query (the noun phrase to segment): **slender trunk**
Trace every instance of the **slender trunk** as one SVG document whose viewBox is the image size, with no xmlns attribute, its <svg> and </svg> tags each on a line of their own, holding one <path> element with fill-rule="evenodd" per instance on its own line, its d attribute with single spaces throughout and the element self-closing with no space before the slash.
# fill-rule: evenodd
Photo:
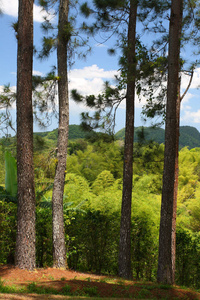
<svg viewBox="0 0 200 300">
<path fill-rule="evenodd" d="M 175 173 L 174 192 L 173 209 L 172 228 L 172 264 L 174 267 L 174 277 L 175 275 L 175 268 L 176 248 L 176 224 L 177 206 L 178 186 L 179 168 L 179 164 L 178 160 L 179 156 L 179 146 L 180 126 L 180 79 L 179 77 L 178 88 L 177 100 L 176 113 L 176 150 L 175 157 Z"/>
<path fill-rule="evenodd" d="M 56 171 L 54 182 L 52 201 L 53 227 L 53 263 L 54 267 L 61 268 L 66 268 L 67 264 L 66 259 L 65 234 L 64 229 L 63 206 L 63 198 L 65 177 L 67 152 L 68 134 L 69 112 L 68 89 L 68 82 L 67 59 L 67 48 L 69 37 L 68 26 L 68 22 L 69 0 L 60 0 L 59 13 L 58 36 L 57 54 L 58 74 L 59 78 L 58 85 L 59 109 L 59 123 L 58 136 L 57 157 L 58 161 Z"/>
<path fill-rule="evenodd" d="M 18 188 L 18 201 L 17 224 L 17 231 L 15 264 L 20 268 L 32 270 L 36 267 L 35 258 L 35 202 L 34 179 L 33 156 L 33 124 L 32 101 L 32 73 L 33 51 L 33 0 L 19 0 L 18 38 L 17 72 L 17 166 Z"/>
<path fill-rule="evenodd" d="M 167 100 L 166 117 L 165 140 L 165 155 L 164 162 L 163 185 L 162 198 L 159 243 L 158 273 L 157 276 L 158 281 L 167 284 L 174 284 L 175 278 L 175 266 L 176 222 L 176 206 L 178 177 L 178 153 L 179 127 L 180 102 L 179 89 L 179 71 L 180 65 L 179 61 L 180 57 L 180 45 L 182 18 L 182 12 L 183 0 L 172 0 L 170 22 L 169 40 L 168 75 Z"/>
<path fill-rule="evenodd" d="M 135 57 L 136 29 L 137 7 L 137 1 L 131 0 L 130 3 L 129 26 L 128 27 L 128 47 L 127 62 L 128 66 L 127 83 L 126 110 L 125 142 L 124 155 L 123 187 L 122 205 L 121 212 L 120 238 L 119 245 L 119 276 L 128 279 L 132 279 L 131 260 L 131 213 L 132 191 L 133 162 L 133 151 L 134 129 L 134 113 L 135 91 L 135 70 L 136 62 Z"/>
</svg>

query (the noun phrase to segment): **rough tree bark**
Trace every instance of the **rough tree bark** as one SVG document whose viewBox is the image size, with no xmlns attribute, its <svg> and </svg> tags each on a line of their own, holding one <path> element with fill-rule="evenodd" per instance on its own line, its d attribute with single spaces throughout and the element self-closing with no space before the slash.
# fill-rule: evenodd
<svg viewBox="0 0 200 300">
<path fill-rule="evenodd" d="M 133 152 L 134 130 L 134 115 L 135 93 L 135 74 L 136 64 L 135 55 L 136 33 L 137 5 L 137 1 L 131 0 L 130 3 L 130 9 L 128 31 L 128 45 L 127 62 L 128 66 L 127 81 L 126 110 L 125 142 L 124 151 L 124 160 L 123 183 L 123 194 L 122 198 L 121 219 L 120 231 L 119 254 L 119 259 L 118 263 L 119 267 L 119 276 L 128 279 L 132 279 L 131 260 L 131 213 L 132 191 L 133 163 Z"/>
<path fill-rule="evenodd" d="M 175 278 L 175 255 L 176 233 L 176 195 L 177 179 L 176 174 L 178 174 L 177 165 L 178 167 L 178 160 L 177 149 L 179 134 L 179 115 L 180 109 L 179 83 L 180 57 L 180 45 L 182 22 L 183 0 L 172 0 L 171 7 L 169 38 L 168 75 L 167 98 L 166 116 L 165 135 L 165 153 L 164 162 L 163 185 L 161 211 L 160 229 L 159 240 L 159 250 L 158 267 L 157 280 L 162 283 L 169 284 L 174 284 Z"/>
<path fill-rule="evenodd" d="M 18 43 L 17 66 L 17 166 L 18 188 L 18 201 L 17 224 L 16 254 L 15 259 L 15 265 L 21 268 L 30 270 L 34 269 L 36 265 L 35 260 L 35 202 L 34 179 L 33 156 L 33 124 L 32 101 L 32 73 L 33 51 L 33 0 L 19 0 L 18 29 Z"/>
<path fill-rule="evenodd" d="M 67 59 L 67 47 L 70 35 L 68 23 L 69 0 L 60 0 L 59 11 L 58 37 L 57 54 L 58 76 L 59 77 L 58 84 L 59 110 L 59 121 L 58 136 L 57 157 L 57 161 L 58 159 L 54 183 L 52 201 L 53 229 L 53 266 L 59 268 L 66 268 L 67 265 L 66 258 L 65 235 L 64 230 L 63 205 L 63 198 L 65 177 L 67 152 L 68 134 L 69 112 L 68 89 L 68 82 Z"/>
</svg>

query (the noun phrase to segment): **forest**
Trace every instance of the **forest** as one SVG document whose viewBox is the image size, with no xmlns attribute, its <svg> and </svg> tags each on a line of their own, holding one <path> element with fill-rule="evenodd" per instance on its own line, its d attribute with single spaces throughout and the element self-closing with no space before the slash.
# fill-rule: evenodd
<svg viewBox="0 0 200 300">
<path fill-rule="evenodd" d="M 75 270 L 88 271 L 100 274 L 118 275 L 118 250 L 122 189 L 122 171 L 124 151 L 123 144 L 123 139 L 117 139 L 109 142 L 109 137 L 90 137 L 80 138 L 81 131 L 78 125 L 70 125 L 71 131 L 68 148 L 68 153 L 64 195 L 64 220 L 68 267 Z M 133 277 L 139 280 L 155 281 L 157 270 L 160 211 L 164 154 L 164 145 L 152 141 L 144 140 L 140 143 L 135 141 L 135 151 L 133 167 L 134 173 L 133 179 L 131 231 Z M 179 151 L 179 184 L 177 214 L 177 242 L 176 265 L 176 283 L 180 285 L 191 286 L 199 289 L 200 261 L 199 263 L 200 247 L 199 225 L 200 221 L 200 205 L 199 201 L 200 185 L 200 147 L 190 149 L 186 146 Z M 34 139 L 34 167 L 36 191 L 36 259 L 37 267 L 53 266 L 52 250 L 52 217 L 51 206 L 52 188 L 57 160 L 53 151 L 56 144 L 56 137 L 52 132 L 36 135 Z M 6 151 L 10 151 L 16 158 L 16 138 L 9 139 L 1 139 L 1 168 L 0 233 L 0 264 L 14 263 L 16 232 L 16 215 L 17 209 L 16 194 L 11 196 L 5 189 L 5 176 L 4 159 Z M 13 167 L 6 165 L 6 168 Z"/>
<path fill-rule="evenodd" d="M 182 105 L 192 96 L 188 92 L 192 86 L 195 71 L 199 69 L 199 54 L 200 2 L 195 0 L 96 0 L 85 2 L 62 0 L 41 0 L 37 3 L 45 14 L 41 27 L 43 35 L 40 45 L 34 46 L 34 1 L 18 0 L 18 20 L 11 25 L 15 32 L 17 48 L 17 82 L 14 92 L 8 84 L 1 88 L 0 101 L 0 129 L 5 132 L 12 129 L 16 131 L 15 137 L 7 135 L 1 139 L 0 147 L 2 168 L 0 172 L 1 189 L 0 214 L 0 264 L 14 264 L 19 269 L 31 271 L 42 267 L 51 266 L 56 270 L 70 269 L 118 276 L 127 280 L 137 280 L 156 281 L 160 284 L 171 285 L 177 284 L 199 288 L 199 261 L 200 247 L 199 224 L 199 183 L 200 179 L 199 156 L 199 130 L 189 126 L 180 126 Z M 102 46 L 111 38 L 108 54 L 118 56 L 117 74 L 110 81 L 105 81 L 100 92 L 92 94 L 75 88 L 71 89 L 69 76 L 74 60 L 86 59 L 92 50 L 90 41 L 99 39 Z M 70 100 L 88 110 L 81 113 L 81 130 L 69 125 L 70 114 L 69 107 Z M 35 74 L 33 67 L 36 60 L 43 61 L 49 59 L 54 52 L 55 64 L 47 74 Z M 152 127 L 135 127 L 136 99 L 143 103 L 141 115 L 143 121 L 151 120 Z M 33 122 L 47 128 L 54 116 L 58 121 L 58 129 L 45 133 L 33 133 Z M 125 128 L 115 134 L 116 117 L 119 107 L 125 105 Z M 12 122 L 10 109 L 16 106 L 16 130 Z M 187 82 L 183 88 L 182 81 Z"/>
</svg>

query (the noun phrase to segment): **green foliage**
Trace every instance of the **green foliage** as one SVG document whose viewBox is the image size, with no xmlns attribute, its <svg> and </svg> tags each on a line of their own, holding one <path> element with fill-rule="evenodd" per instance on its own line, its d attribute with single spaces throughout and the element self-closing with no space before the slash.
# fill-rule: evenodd
<svg viewBox="0 0 200 300">
<path fill-rule="evenodd" d="M 71 293 L 71 286 L 70 286 L 66 284 L 62 289 L 62 294 L 66 295 L 70 295 Z"/>
<path fill-rule="evenodd" d="M 67 158 L 67 171 L 85 177 L 91 184 L 101 172 L 107 169 L 112 173 L 115 178 L 120 178 L 122 175 L 122 161 L 120 155 L 120 148 L 116 144 L 112 143 L 106 143 L 100 142 L 100 145 L 88 145 L 85 151 L 83 152 L 80 150 L 76 151 L 76 154 L 73 154 Z M 99 150 L 98 152 L 96 151 L 97 147 Z"/>
<path fill-rule="evenodd" d="M 107 143 L 98 138 L 91 141 L 82 140 L 74 140 L 69 143 L 64 194 L 64 213 L 66 244 L 69 268 L 84 271 L 90 271 L 98 273 L 117 274 L 118 268 L 118 248 L 122 191 L 122 176 L 123 154 L 122 141 L 112 141 Z M 158 242 L 162 180 L 164 146 L 152 142 L 148 144 L 142 137 L 139 142 L 134 144 L 135 148 L 132 202 L 132 268 L 134 277 L 144 280 L 155 280 L 157 268 Z M 179 188 L 177 214 L 177 247 L 176 280 L 178 284 L 199 287 L 199 268 L 200 240 L 199 236 L 200 208 L 200 148 L 189 149 L 184 147 L 179 153 Z M 54 153 L 54 146 L 52 137 L 57 131 L 37 135 L 44 140 L 44 144 L 37 143 L 37 152 L 35 152 L 36 196 L 36 252 L 37 266 L 44 267 L 52 265 L 52 216 L 51 205 L 52 185 L 56 164 Z M 15 202 L 6 194 L 4 186 L 0 191 L 1 196 L 0 207 L 0 263 L 14 263 L 14 258 L 16 231 L 16 219 L 17 207 Z M 12 149 L 11 139 L 1 148 L 2 154 L 6 148 Z M 70 293 L 67 288 L 63 293 Z M 1 160 L 4 166 L 4 155 Z"/>
<path fill-rule="evenodd" d="M 190 218 L 190 226 L 189 226 L 192 230 L 192 231 L 196 232 L 200 232 L 200 197 L 199 199 L 200 193 L 200 189 L 197 190 L 195 194 L 195 199 L 189 202 L 187 207 L 188 207 Z M 197 187 L 200 188 L 200 186 Z"/>
<path fill-rule="evenodd" d="M 0 278 L 0 293 L 5 293 L 9 294 L 18 293 L 24 293 L 26 290 L 26 288 L 22 287 L 11 286 L 4 284 L 4 283 Z"/>
<path fill-rule="evenodd" d="M 97 195 L 101 194 L 100 193 L 104 192 L 112 186 L 114 182 L 114 177 L 111 173 L 110 171 L 104 171 L 100 173 L 95 181 L 92 186 L 93 193 Z"/>
<path fill-rule="evenodd" d="M 177 284 L 187 286 L 194 286 L 199 289 L 200 285 L 199 281 L 200 268 L 199 258 L 200 252 L 200 238 L 199 234 L 193 234 L 187 230 L 185 229 L 178 229 L 177 231 L 176 242 L 176 278 Z"/>
<path fill-rule="evenodd" d="M 88 182 L 82 177 L 78 175 L 71 173 L 67 173 L 65 178 L 64 199 L 64 206 L 66 202 L 67 203 L 71 203 L 73 204 L 72 207 L 75 207 L 81 203 L 83 203 L 83 201 L 88 200 L 90 200 L 91 196 L 91 193 Z M 84 203 L 83 208 L 83 210 L 86 205 L 87 207 L 87 201 Z"/>
<path fill-rule="evenodd" d="M 137 280 L 141 279 L 145 279 L 151 281 L 156 279 L 157 264 L 158 248 L 158 224 L 154 222 L 158 220 L 153 220 L 152 214 L 145 210 L 144 212 L 137 214 L 133 217 L 132 225 L 133 227 L 132 233 L 133 247 L 133 268 L 135 276 Z"/>
<path fill-rule="evenodd" d="M 52 252 L 52 246 L 53 248 L 52 239 L 52 214 L 51 209 L 47 208 L 37 205 L 36 210 L 36 258 L 37 266 L 42 267 L 44 267 L 51 266 L 53 261 Z M 50 208 L 51 208 L 51 201 L 50 203 Z"/>
<path fill-rule="evenodd" d="M 31 283 L 27 285 L 27 289 L 29 293 L 44 294 L 56 294 L 54 295 L 60 294 L 59 291 L 53 288 L 47 288 L 40 286 L 39 286 L 34 282 Z"/>
<path fill-rule="evenodd" d="M 14 262 L 15 245 L 16 235 L 16 220 L 17 208 L 16 204 L 11 202 L 7 202 L 3 200 L 0 200 L 0 250 L 1 248 L 0 255 L 0 264 L 5 264 L 9 263 L 13 264 Z"/>
<path fill-rule="evenodd" d="M 41 154 L 34 155 L 34 162 L 35 174 L 36 180 L 40 181 L 41 183 L 41 180 L 47 181 L 47 180 L 52 181 L 55 175 L 55 172 L 57 163 L 57 159 L 52 153 L 46 154 L 41 153 Z M 45 180 L 44 179 L 45 177 Z"/>
<path fill-rule="evenodd" d="M 82 139 L 80 139 L 76 141 L 69 141 L 68 146 L 68 154 L 71 155 L 73 154 L 77 154 L 78 149 L 79 150 L 83 151 L 87 148 L 87 144 L 88 145 L 86 141 Z"/>
<path fill-rule="evenodd" d="M 93 297 L 98 296 L 99 294 L 96 286 L 92 287 L 83 287 L 81 291 L 81 293 L 79 293 L 79 295 Z"/>
<path fill-rule="evenodd" d="M 17 167 L 16 162 L 14 157 L 12 157 L 11 153 L 6 151 L 5 154 L 5 167 L 6 171 L 5 182 L 5 186 L 6 190 L 12 197 L 16 197 L 17 195 Z"/>
<path fill-rule="evenodd" d="M 75 237 L 71 243 L 70 247 L 78 250 L 70 253 L 69 251 L 68 263 L 70 267 L 77 269 L 78 268 L 83 271 L 91 271 L 99 273 L 102 272 L 116 273 L 117 269 L 117 248 L 119 229 L 119 215 L 116 213 L 110 213 L 104 214 L 99 210 L 95 210 L 87 209 L 85 214 L 81 215 L 77 213 L 69 226 L 68 225 L 67 231 L 69 234 Z"/>
</svg>

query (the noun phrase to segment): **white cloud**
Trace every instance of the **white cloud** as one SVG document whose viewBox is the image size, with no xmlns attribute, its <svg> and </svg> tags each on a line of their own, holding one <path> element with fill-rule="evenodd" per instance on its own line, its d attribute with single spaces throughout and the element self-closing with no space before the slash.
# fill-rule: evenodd
<svg viewBox="0 0 200 300">
<path fill-rule="evenodd" d="M 191 110 L 193 108 L 190 106 L 185 106 L 184 109 L 187 110 Z"/>
<path fill-rule="evenodd" d="M 110 79 L 114 79 L 114 76 L 118 74 L 118 71 L 116 70 L 105 71 L 103 68 L 100 68 L 96 65 L 91 65 L 93 66 L 85 67 L 82 69 L 74 69 L 71 71 L 70 72 L 70 77 L 73 78 L 81 78 L 90 79 L 99 78 Z"/>
<path fill-rule="evenodd" d="M 33 70 L 33 75 L 36 76 L 43 76 L 44 74 L 43 73 L 39 71 Z"/>
<path fill-rule="evenodd" d="M 33 75 L 38 76 L 43 76 L 44 74 L 43 73 L 39 71 L 33 70 Z M 11 74 L 16 76 L 18 74 L 15 72 L 11 72 Z"/>
<path fill-rule="evenodd" d="M 195 111 L 185 111 L 183 116 L 181 117 L 181 121 L 187 121 L 189 123 L 200 123 L 200 109 L 194 112 Z"/>
<path fill-rule="evenodd" d="M 34 4 L 33 11 L 33 15 L 35 23 L 36 22 L 42 22 L 44 21 L 44 17 L 48 17 L 48 14 L 43 10 L 41 9 L 43 8 Z"/>
<path fill-rule="evenodd" d="M 106 71 L 102 68 L 100 68 L 96 65 L 91 65 L 93 66 L 89 66 L 82 68 L 84 69 L 74 69 L 70 71 L 69 76 L 69 90 L 75 89 L 83 95 L 83 96 L 92 94 L 97 95 L 102 92 L 103 88 L 104 82 L 107 79 L 112 81 L 117 73 L 117 70 Z M 81 103 L 77 104 L 73 101 L 70 101 L 70 112 L 73 113 L 77 113 L 77 114 L 83 111 L 90 111 L 92 110 L 88 108 L 82 104 Z"/>
<path fill-rule="evenodd" d="M 69 78 L 70 82 L 69 83 L 69 90 L 75 89 L 83 95 L 83 96 L 91 94 L 98 95 L 102 91 L 105 80 L 109 80 L 111 81 L 115 79 L 115 75 L 119 75 L 119 71 L 115 70 L 106 71 L 102 68 L 100 68 L 96 65 L 91 65 L 93 66 L 89 66 L 82 68 L 84 69 L 75 69 L 70 71 Z M 145 103 L 146 103 L 146 99 L 142 96 L 140 102 L 136 94 L 135 104 L 136 108 L 142 108 Z M 73 104 L 74 110 L 77 109 L 83 111 L 83 107 L 85 109 L 87 108 L 80 104 Z M 124 109 L 126 108 L 126 104 L 124 99 L 120 104 L 119 108 Z"/>
<path fill-rule="evenodd" d="M 104 82 L 103 79 L 97 77 L 92 79 L 83 78 L 83 77 L 78 78 L 74 78 L 70 76 L 70 80 L 69 87 L 70 90 L 75 89 L 79 92 L 85 96 L 86 95 L 95 94 L 93 95 L 97 95 L 102 92 Z"/>
<path fill-rule="evenodd" d="M 4 14 L 12 16 L 17 18 L 18 16 L 18 0 L 1 0 L 1 4 L 2 10 Z M 47 16 L 47 13 L 41 9 L 43 8 L 34 4 L 34 21 L 37 22 L 42 22 L 44 16 Z"/>
</svg>

